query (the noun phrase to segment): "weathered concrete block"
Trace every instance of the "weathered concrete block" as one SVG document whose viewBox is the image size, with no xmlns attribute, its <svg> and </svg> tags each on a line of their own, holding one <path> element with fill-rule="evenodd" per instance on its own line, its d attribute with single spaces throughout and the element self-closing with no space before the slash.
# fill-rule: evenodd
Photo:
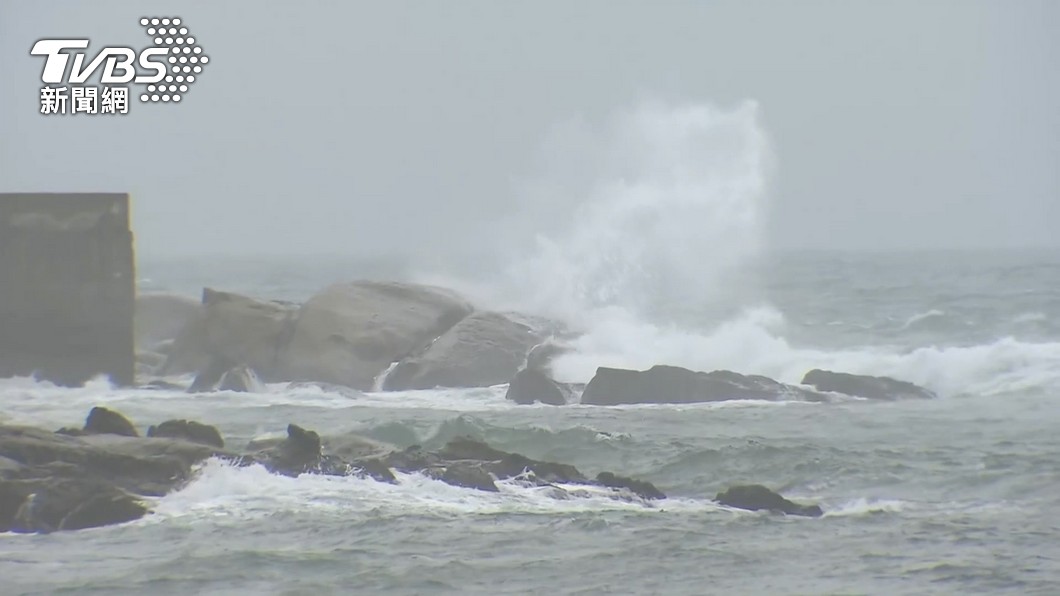
<svg viewBox="0 0 1060 596">
<path fill-rule="evenodd" d="M 0 377 L 34 374 L 63 385 L 78 385 L 102 372 L 121 385 L 134 383 L 134 347 L 135 269 L 128 194 L 111 193 L 0 193 Z"/>
</svg>

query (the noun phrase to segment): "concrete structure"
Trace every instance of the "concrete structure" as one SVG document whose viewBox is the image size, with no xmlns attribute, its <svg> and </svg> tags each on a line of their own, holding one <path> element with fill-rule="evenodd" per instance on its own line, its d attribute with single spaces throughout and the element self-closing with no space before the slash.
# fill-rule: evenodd
<svg viewBox="0 0 1060 596">
<path fill-rule="evenodd" d="M 0 377 L 34 374 L 62 385 L 78 385 L 98 374 L 108 374 L 116 384 L 134 383 L 134 333 L 135 269 L 128 194 L 55 193 L 0 193 Z"/>
</svg>

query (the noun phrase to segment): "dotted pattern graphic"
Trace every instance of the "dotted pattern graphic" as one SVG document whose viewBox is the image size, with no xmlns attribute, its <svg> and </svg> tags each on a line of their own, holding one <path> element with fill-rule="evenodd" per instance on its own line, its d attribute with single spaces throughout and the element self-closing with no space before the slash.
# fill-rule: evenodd
<svg viewBox="0 0 1060 596">
<path fill-rule="evenodd" d="M 203 53 L 202 47 L 197 44 L 197 40 L 179 18 L 145 17 L 140 19 L 140 25 L 144 27 L 148 36 L 152 39 L 155 46 L 166 48 L 169 54 L 167 60 L 170 70 L 162 81 L 146 86 L 146 93 L 140 95 L 141 102 L 179 102 L 209 61 L 209 57 Z"/>
</svg>

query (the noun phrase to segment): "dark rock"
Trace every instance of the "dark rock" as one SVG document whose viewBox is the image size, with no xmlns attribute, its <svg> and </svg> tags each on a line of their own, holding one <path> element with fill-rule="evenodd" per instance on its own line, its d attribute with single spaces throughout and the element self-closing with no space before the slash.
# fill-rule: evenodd
<svg viewBox="0 0 1060 596">
<path fill-rule="evenodd" d="M 665 499 L 666 495 L 660 491 L 650 482 L 641 481 L 607 472 L 601 472 L 596 479 L 600 485 L 612 488 L 626 489 L 643 498 L 648 499 Z"/>
<path fill-rule="evenodd" d="M 125 522 L 140 518 L 146 513 L 147 509 L 130 495 L 104 482 L 88 478 L 48 478 L 42 479 L 7 481 L 0 482 L 0 529 L 18 532 L 47 532 L 88 528 Z"/>
<path fill-rule="evenodd" d="M 123 523 L 141 518 L 147 513 L 147 508 L 139 501 L 129 495 L 120 493 L 108 494 L 104 493 L 93 496 L 76 507 L 61 520 L 58 530 L 76 530 Z"/>
<path fill-rule="evenodd" d="M 183 420 L 168 420 L 157 426 L 149 426 L 147 433 L 147 437 L 175 438 L 217 447 L 224 448 L 224 441 L 219 431 L 216 427 L 193 421 Z"/>
<path fill-rule="evenodd" d="M 97 407 L 92 408 L 87 417 L 83 430 L 86 434 L 112 434 L 124 436 L 137 437 L 139 434 L 131 422 L 118 412 L 102 407 Z"/>
<path fill-rule="evenodd" d="M 533 404 L 535 401 L 551 405 L 565 405 L 572 394 L 569 388 L 553 380 L 542 370 L 527 368 L 516 373 L 509 383 L 506 399 L 525 405 Z"/>
<path fill-rule="evenodd" d="M 184 482 L 190 475 L 191 466 L 212 456 L 233 457 L 233 454 L 203 445 L 168 439 L 149 439 L 107 434 L 72 437 L 33 428 L 0 426 L 0 456 L 24 466 L 13 478 L 84 477 L 103 481 L 135 494 L 147 496 L 160 496 Z"/>
<path fill-rule="evenodd" d="M 284 379 L 294 381 L 316 381 L 343 385 L 364 391 L 371 390 L 376 378 L 393 363 L 419 351 L 451 328 L 471 312 L 470 304 L 451 292 L 440 288 L 411 284 L 361 281 L 334 285 L 314 296 L 299 309 L 292 334 L 281 350 L 281 358 Z"/>
<path fill-rule="evenodd" d="M 295 424 L 289 424 L 287 428 L 287 437 L 274 446 L 260 453 L 257 459 L 268 469 L 273 472 L 289 476 L 297 476 L 303 473 L 320 472 L 323 457 L 321 437 L 314 431 L 307 430 Z"/>
<path fill-rule="evenodd" d="M 820 517 L 823 513 L 820 507 L 816 505 L 801 505 L 788 500 L 780 495 L 761 485 L 743 485 L 732 487 L 718 494 L 715 500 L 721 504 L 732 507 L 756 511 L 765 510 L 793 515 L 813 517 Z"/>
<path fill-rule="evenodd" d="M 802 380 L 802 384 L 815 387 L 819 391 L 835 392 L 868 399 L 891 400 L 909 398 L 928 399 L 936 397 L 934 393 L 927 389 L 911 383 L 894 379 L 889 377 L 880 377 L 833 372 L 817 369 L 808 372 Z"/>
<path fill-rule="evenodd" d="M 516 322 L 502 314 L 493 312 L 475 312 L 466 317 L 434 341 L 422 352 L 404 359 L 387 375 L 383 387 L 386 390 L 428 389 L 436 387 L 485 387 L 507 382 L 525 361 L 528 353 L 542 339 L 530 327 Z"/>
<path fill-rule="evenodd" d="M 826 398 L 815 392 L 781 383 L 763 376 L 745 375 L 729 371 L 698 372 L 678 367 L 657 365 L 645 371 L 638 371 L 600 367 L 585 389 L 580 403 L 590 405 L 612 405 L 650 403 L 687 403 L 732 400 L 796 400 L 819 401 Z"/>
<path fill-rule="evenodd" d="M 477 465 L 461 462 L 454 462 L 439 471 L 432 469 L 432 476 L 448 484 L 455 486 L 491 492 L 498 492 L 499 490 L 490 474 Z"/>
</svg>

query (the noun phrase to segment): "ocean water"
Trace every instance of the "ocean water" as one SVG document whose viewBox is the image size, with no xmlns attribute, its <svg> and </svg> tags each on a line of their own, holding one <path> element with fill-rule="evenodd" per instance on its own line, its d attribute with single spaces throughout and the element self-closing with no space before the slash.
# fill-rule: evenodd
<svg viewBox="0 0 1060 596">
<path fill-rule="evenodd" d="M 0 594 L 328 594 L 332 593 L 587 594 L 1060 594 L 1060 251 L 828 252 L 779 253 L 768 249 L 768 147 L 752 105 L 728 113 L 707 107 L 649 108 L 620 116 L 603 137 L 621 148 L 573 204 L 575 226 L 527 236 L 524 253 L 441 273 L 416 261 L 328 258 L 220 258 L 141 260 L 140 289 L 197 294 L 206 285 L 267 298 L 302 300 L 329 283 L 365 277 L 422 280 L 456 287 L 485 307 L 513 308 L 561 319 L 579 334 L 553 368 L 561 379 L 586 381 L 597 365 L 642 366 L 661 363 L 762 374 L 793 383 L 812 367 L 895 376 L 936 390 L 936 400 L 875 403 L 852 399 L 835 403 L 759 402 L 613 407 L 514 406 L 504 400 L 505 387 L 357 394 L 270 385 L 263 394 L 198 394 L 113 388 L 103 378 L 69 390 L 25 379 L 0 380 L 0 421 L 56 428 L 78 423 L 94 405 L 113 406 L 142 427 L 170 418 L 191 418 L 217 425 L 232 446 L 282 431 L 291 421 L 329 435 L 353 432 L 396 444 L 436 447 L 465 434 L 534 458 L 572 463 L 589 475 L 605 469 L 651 481 L 671 497 L 651 505 L 614 500 L 600 493 L 567 500 L 505 482 L 495 495 L 457 488 L 417 475 L 400 476 L 397 486 L 350 478 L 280 477 L 209 461 L 185 488 L 151 502 L 154 513 L 132 524 L 51 535 L 0 535 Z M 715 493 L 738 483 L 763 483 L 796 500 L 821 504 L 825 517 L 806 519 L 728 509 L 712 502 Z"/>
</svg>

